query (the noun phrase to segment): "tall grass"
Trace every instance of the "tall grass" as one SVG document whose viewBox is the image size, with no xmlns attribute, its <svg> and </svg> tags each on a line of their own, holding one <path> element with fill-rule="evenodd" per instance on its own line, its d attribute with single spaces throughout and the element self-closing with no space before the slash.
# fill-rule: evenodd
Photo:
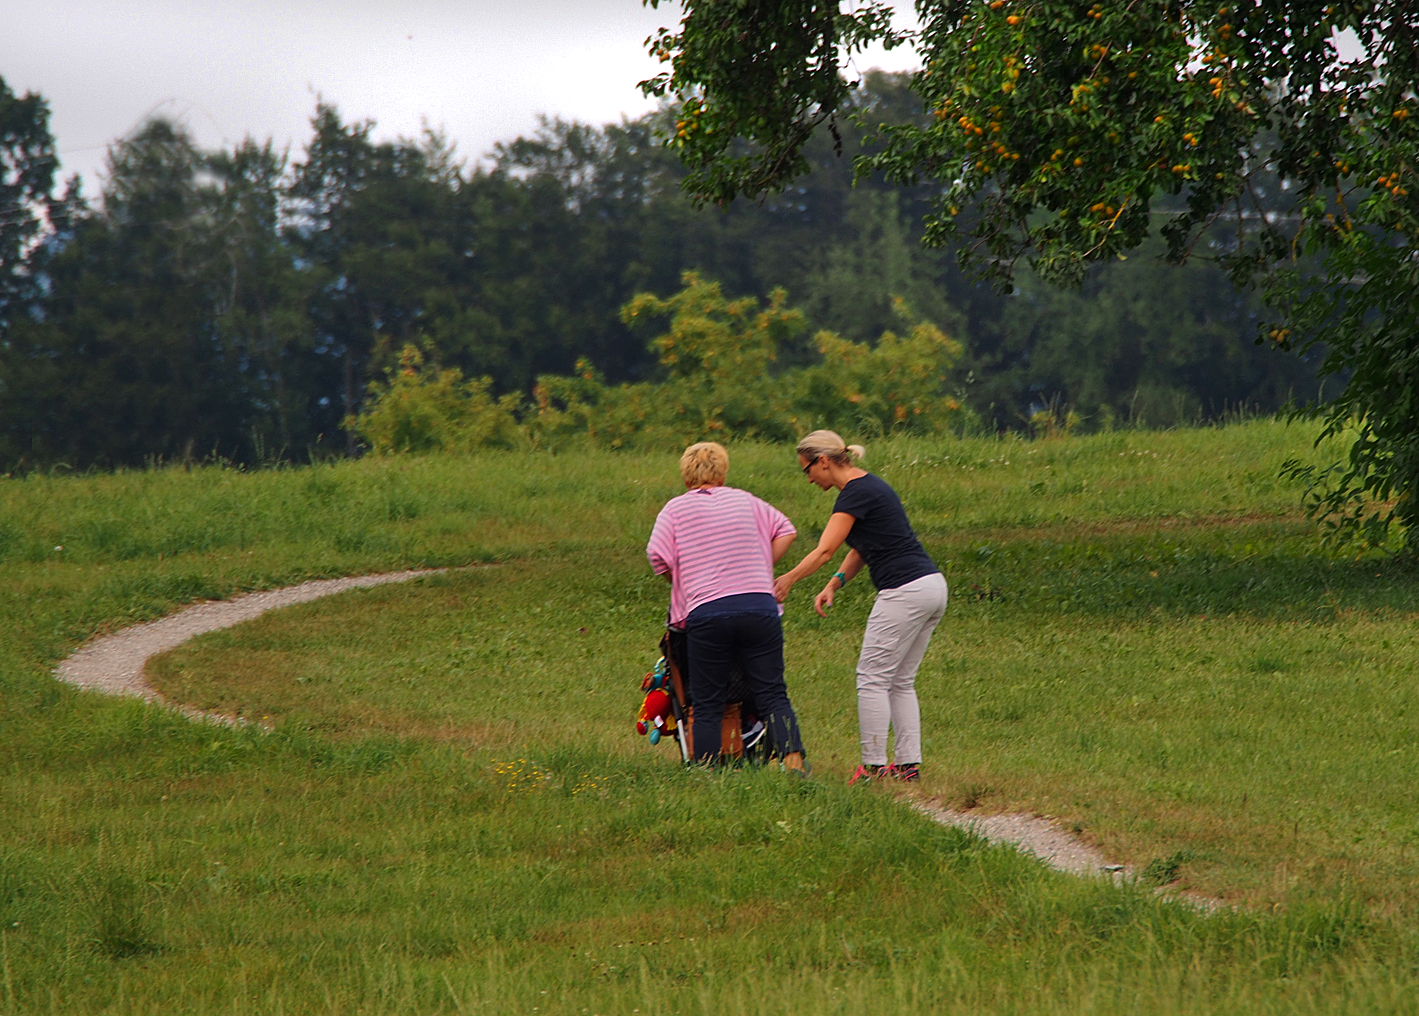
<svg viewBox="0 0 1419 1016">
<path fill-rule="evenodd" d="M 1035 805 L 1068 817 L 1110 849 L 1259 906 L 1208 916 L 1135 888 L 1072 879 L 915 815 L 886 794 L 840 785 L 853 754 L 851 665 L 869 595 L 853 586 L 829 621 L 810 616 L 801 589 L 788 614 L 790 677 L 820 776 L 805 786 L 772 771 L 686 773 L 629 731 L 638 675 L 650 665 L 665 594 L 640 557 L 651 519 L 676 486 L 673 456 L 603 454 L 382 460 L 250 475 L 214 469 L 0 482 L 5 544 L 0 565 L 0 815 L 0 1012 L 855 1012 L 1386 1012 L 1414 1005 L 1412 865 L 1404 838 L 1414 822 L 1404 622 L 1414 606 L 1408 574 L 1397 563 L 1332 559 L 1318 551 L 1275 467 L 1308 444 L 1303 434 L 1260 423 L 1214 431 L 1118 434 L 1064 441 L 890 441 L 870 450 L 950 576 L 956 599 L 921 677 L 929 737 L 928 793 L 986 808 Z M 49 668 L 84 637 L 198 598 L 318 576 L 415 564 L 487 566 L 306 605 L 201 640 L 162 659 L 153 678 L 184 701 L 265 718 L 275 728 L 212 729 L 133 702 L 112 702 L 55 685 Z M 731 479 L 784 507 L 810 540 L 832 503 L 795 472 L 790 448 L 734 447 Z"/>
<path fill-rule="evenodd" d="M 503 554 L 534 553 L 550 542 L 612 540 L 642 535 L 638 527 L 678 488 L 672 456 L 631 452 L 574 452 L 558 456 L 490 451 L 467 457 L 376 458 L 252 473 L 216 466 L 123 472 L 75 478 L 41 475 L 0 479 L 0 564 L 93 564 L 185 555 L 259 553 L 334 565 L 360 557 L 368 561 L 462 560 L 473 547 Z M 937 529 L 1194 517 L 1200 514 L 1292 514 L 1297 494 L 1276 477 L 1284 458 L 1308 451 L 1305 434 L 1269 420 L 1243 426 L 1201 431 L 1123 431 L 1081 439 L 1035 442 L 1017 439 L 894 439 L 872 447 L 868 464 L 918 496 L 912 516 Z M 776 445 L 748 444 L 734 447 L 733 481 L 798 511 L 818 515 L 821 499 L 792 473 L 792 455 Z M 568 527 L 567 509 L 577 511 L 577 525 Z"/>
</svg>

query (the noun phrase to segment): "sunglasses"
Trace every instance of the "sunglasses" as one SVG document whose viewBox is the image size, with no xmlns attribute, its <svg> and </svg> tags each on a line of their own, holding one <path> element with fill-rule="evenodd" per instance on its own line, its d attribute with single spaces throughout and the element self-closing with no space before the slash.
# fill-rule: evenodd
<svg viewBox="0 0 1419 1016">
<path fill-rule="evenodd" d="M 802 467 L 802 471 L 805 476 L 808 476 L 811 469 L 819 459 L 816 457 L 806 465 Z"/>
</svg>

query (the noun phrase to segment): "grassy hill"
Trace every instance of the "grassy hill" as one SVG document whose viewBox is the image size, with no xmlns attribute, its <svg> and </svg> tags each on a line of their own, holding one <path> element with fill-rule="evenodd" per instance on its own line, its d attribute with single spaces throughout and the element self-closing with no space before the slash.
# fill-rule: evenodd
<svg viewBox="0 0 1419 1016">
<path fill-rule="evenodd" d="M 775 772 L 687 773 L 631 731 L 639 677 L 652 663 L 666 592 L 644 564 L 643 545 L 656 511 L 679 487 L 673 456 L 605 453 L 371 460 L 253 475 L 218 469 L 0 481 L 0 815 L 0 1012 L 841 1012 L 1390 1011 L 1414 1004 L 1416 775 L 1412 572 L 1406 563 L 1324 553 L 1276 470 L 1287 456 L 1311 454 L 1306 433 L 1263 422 L 1217 430 L 1120 433 L 1060 441 L 891 441 L 869 448 L 869 466 L 893 483 L 952 586 L 953 601 L 920 676 L 928 764 L 919 794 L 960 807 L 1053 814 L 1122 861 L 1240 905 L 1210 917 L 1154 897 L 1150 884 L 1118 888 L 1074 879 L 916 816 L 886 789 L 842 786 L 856 758 L 852 669 L 871 590 L 854 584 L 827 621 L 811 613 L 811 581 L 796 591 L 785 619 L 790 687 L 818 777 L 802 786 Z M 90 635 L 161 614 L 188 600 L 324 576 L 420 565 L 479 566 L 296 607 L 196 641 L 154 662 L 149 674 L 172 699 L 265 721 L 272 729 L 211 729 L 141 705 L 72 692 L 48 676 L 55 662 Z M 832 501 L 802 480 L 788 447 L 735 446 L 729 481 L 773 501 L 800 525 L 794 561 L 814 540 Z"/>
</svg>

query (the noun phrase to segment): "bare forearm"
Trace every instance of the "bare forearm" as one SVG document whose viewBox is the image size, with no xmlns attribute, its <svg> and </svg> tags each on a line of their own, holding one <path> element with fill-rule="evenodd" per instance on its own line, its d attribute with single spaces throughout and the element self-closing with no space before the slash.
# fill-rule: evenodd
<svg viewBox="0 0 1419 1016">
<path fill-rule="evenodd" d="M 779 602 L 784 602 L 789 591 L 795 583 L 818 570 L 833 557 L 845 541 L 855 521 L 854 517 L 846 513 L 833 513 L 816 548 L 808 553 L 792 570 L 781 575 L 775 582 L 775 595 Z"/>
<path fill-rule="evenodd" d="M 821 545 L 810 551 L 788 574 L 788 576 L 794 583 L 814 573 L 832 558 L 834 551 L 826 549 Z"/>
<path fill-rule="evenodd" d="M 829 578 L 826 587 L 835 590 L 843 588 L 861 569 L 865 562 L 855 549 L 851 549 L 845 559 L 839 571 L 843 578 L 838 578 L 838 572 Z"/>
<path fill-rule="evenodd" d="M 865 561 L 856 549 L 850 550 L 843 563 L 841 570 L 847 581 L 853 579 L 864 566 Z"/>
</svg>

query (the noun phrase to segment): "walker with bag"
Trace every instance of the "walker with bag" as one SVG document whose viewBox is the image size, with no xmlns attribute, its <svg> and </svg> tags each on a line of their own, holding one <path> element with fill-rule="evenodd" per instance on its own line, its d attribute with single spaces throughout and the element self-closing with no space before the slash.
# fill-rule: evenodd
<svg viewBox="0 0 1419 1016">
<path fill-rule="evenodd" d="M 693 703 L 691 699 L 686 631 L 670 624 L 660 642 L 661 657 L 640 684 L 645 694 L 636 724 L 637 733 L 648 737 L 652 746 L 669 737 L 677 742 L 682 762 L 689 764 L 694 758 L 693 731 Z M 736 665 L 731 673 L 721 728 L 720 757 L 739 763 L 761 763 L 767 760 L 766 726 L 759 718 L 741 669 Z"/>
</svg>

